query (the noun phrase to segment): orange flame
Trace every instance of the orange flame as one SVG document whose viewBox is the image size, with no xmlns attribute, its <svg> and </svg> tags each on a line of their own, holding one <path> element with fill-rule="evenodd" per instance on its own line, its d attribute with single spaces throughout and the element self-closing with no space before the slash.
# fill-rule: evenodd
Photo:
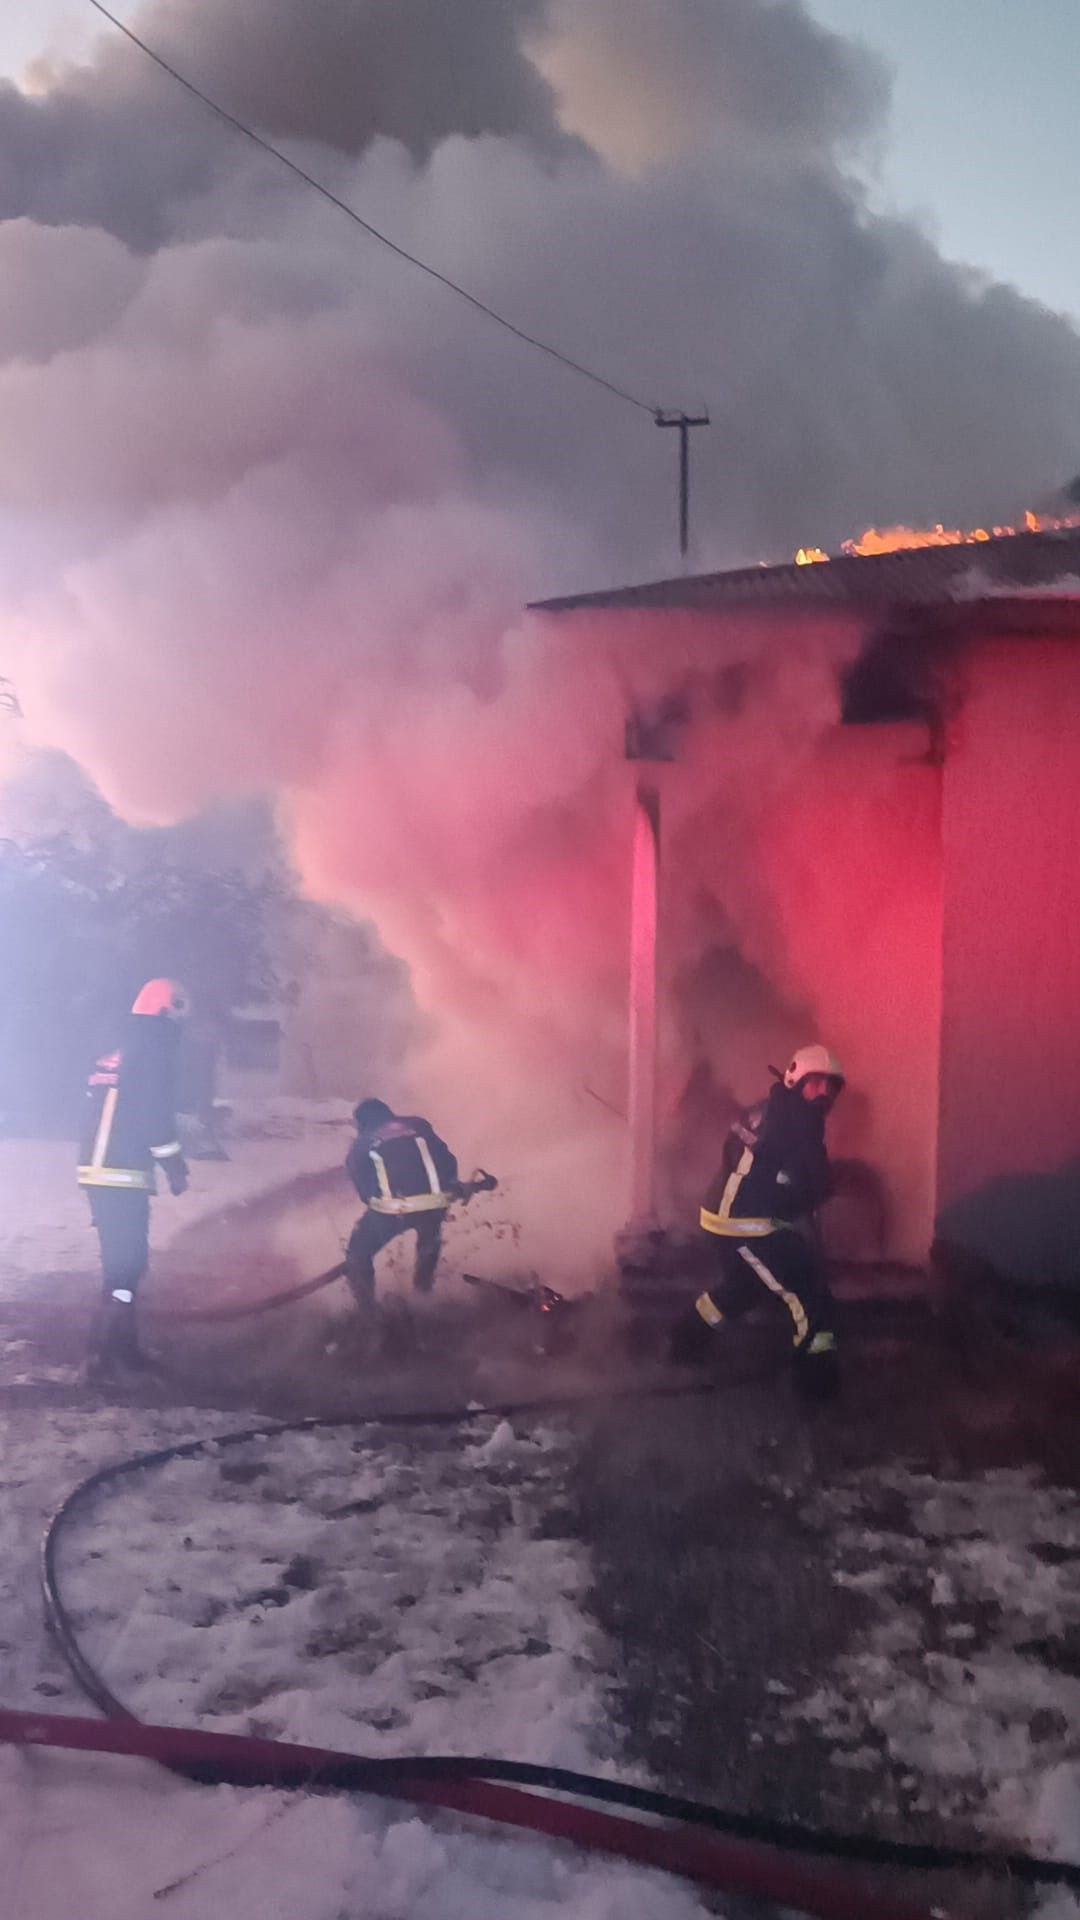
<svg viewBox="0 0 1080 1920">
<path fill-rule="evenodd" d="M 1080 524 L 1078 517 L 1062 519 L 1029 511 L 1025 512 L 1022 527 L 999 526 L 969 530 L 947 529 L 941 524 L 924 529 L 899 526 L 866 529 L 858 539 L 842 542 L 841 553 L 847 556 L 866 556 L 908 549 L 977 544 L 996 538 L 1009 537 L 1021 532 L 1040 532 L 1066 529 Z M 800 547 L 794 557 L 797 566 L 825 562 L 832 557 L 819 547 Z"/>
</svg>

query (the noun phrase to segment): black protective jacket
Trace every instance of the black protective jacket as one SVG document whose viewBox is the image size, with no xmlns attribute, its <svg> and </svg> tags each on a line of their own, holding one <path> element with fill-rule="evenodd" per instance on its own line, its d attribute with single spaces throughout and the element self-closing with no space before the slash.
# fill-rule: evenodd
<svg viewBox="0 0 1080 1920">
<path fill-rule="evenodd" d="M 829 1181 L 824 1112 L 806 1101 L 799 1089 L 789 1089 L 777 1083 L 765 1101 L 741 1115 L 727 1136 L 721 1170 L 709 1189 L 701 1213 L 701 1226 L 711 1234 L 740 1238 L 760 1237 L 804 1221 L 828 1197 Z"/>
<path fill-rule="evenodd" d="M 88 1078 L 80 1140 L 78 1180 L 82 1186 L 154 1190 L 154 1164 L 160 1164 L 172 1183 L 185 1164 L 175 1115 L 175 1083 L 179 1032 L 173 1020 L 133 1015 L 129 1019 L 122 1046 L 99 1057 Z"/>
<path fill-rule="evenodd" d="M 347 1155 L 346 1168 L 361 1198 L 372 1212 L 395 1216 L 447 1209 L 454 1198 L 458 1174 L 457 1159 L 427 1120 L 417 1116 L 395 1116 L 373 1131 L 359 1133 Z"/>
</svg>

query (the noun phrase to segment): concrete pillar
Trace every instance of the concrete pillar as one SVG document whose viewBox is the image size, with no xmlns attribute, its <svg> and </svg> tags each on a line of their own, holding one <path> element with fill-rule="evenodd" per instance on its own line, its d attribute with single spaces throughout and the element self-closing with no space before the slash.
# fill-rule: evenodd
<svg viewBox="0 0 1080 1920">
<path fill-rule="evenodd" d="M 660 800 L 657 788 L 641 782 L 636 790 L 634 815 L 629 986 L 629 1116 L 631 1163 L 630 1219 L 644 1223 L 654 1216 L 657 1082 L 657 960 L 660 859 Z"/>
</svg>

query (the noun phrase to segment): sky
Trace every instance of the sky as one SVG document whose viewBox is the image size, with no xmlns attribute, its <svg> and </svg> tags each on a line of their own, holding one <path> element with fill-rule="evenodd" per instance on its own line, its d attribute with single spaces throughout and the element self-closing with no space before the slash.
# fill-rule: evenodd
<svg viewBox="0 0 1080 1920">
<path fill-rule="evenodd" d="M 76 44 L 84 17 L 92 12 L 81 0 L 6 0 L 0 19 L 0 72 L 17 78 L 31 60 L 52 44 Z"/>
<path fill-rule="evenodd" d="M 872 182 L 871 200 L 881 208 L 918 216 L 948 256 L 983 268 L 1057 309 L 1080 318 L 1080 248 L 1075 217 L 1075 75 L 1080 69 L 1080 6 L 1073 0 L 950 0 L 810 0 L 810 10 L 822 24 L 859 39 L 885 60 L 892 74 L 892 106 Z M 18 75 L 45 47 L 77 47 L 97 24 L 85 0 L 6 0 L 0 13 L 0 73 Z M 133 18 L 137 0 L 114 0 L 114 12 Z"/>
<path fill-rule="evenodd" d="M 1070 0 L 910 0 L 813 0 L 812 10 L 822 23 L 861 39 L 886 58 L 894 74 L 892 109 L 875 198 L 905 211 L 918 210 L 947 255 L 985 267 L 1055 307 L 1080 315 L 1080 243 L 1075 215 L 1076 133 L 1075 77 L 1080 65 L 1080 6 Z"/>
</svg>

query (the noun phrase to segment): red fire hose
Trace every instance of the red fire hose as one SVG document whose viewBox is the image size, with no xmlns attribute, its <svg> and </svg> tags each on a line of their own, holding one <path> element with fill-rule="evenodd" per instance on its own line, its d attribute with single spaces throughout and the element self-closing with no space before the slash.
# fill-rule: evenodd
<svg viewBox="0 0 1080 1920">
<path fill-rule="evenodd" d="M 388 1766 L 328 1750 L 247 1737 L 127 1722 L 113 1723 L 0 1709 L 0 1742 L 151 1759 L 205 1782 L 287 1789 L 357 1791 L 419 1803 L 512 1826 L 587 1848 L 613 1853 L 641 1865 L 674 1873 L 708 1886 L 761 1899 L 826 1920 L 929 1920 L 927 1910 L 870 1889 L 835 1870 L 788 1858 L 762 1846 L 685 1827 L 651 1824 L 477 1778 L 425 1778 L 415 1761 Z"/>
<path fill-rule="evenodd" d="M 181 1459 L 299 1432 L 335 1428 L 462 1425 L 477 1419 L 557 1411 L 567 1403 L 553 1400 L 482 1407 L 307 1420 L 255 1427 L 212 1438 L 180 1443 L 101 1468 L 73 1489 L 48 1526 L 42 1545 L 42 1587 L 47 1620 L 77 1681 L 109 1718 L 103 1722 L 0 1709 L 0 1742 L 146 1757 L 198 1782 L 369 1794 L 407 1800 L 518 1827 L 684 1876 L 705 1885 L 746 1894 L 826 1920 L 929 1920 L 928 1911 L 817 1863 L 823 1855 L 882 1868 L 995 1874 L 1030 1884 L 1064 1884 L 1080 1890 L 1080 1865 L 1009 1854 L 886 1840 L 876 1836 L 822 1832 L 793 1822 L 736 1814 L 663 1792 L 547 1765 L 473 1756 L 367 1757 L 249 1737 L 143 1725 L 116 1696 L 84 1653 L 60 1592 L 57 1564 L 59 1538 L 67 1520 L 97 1492 L 117 1480 Z"/>
</svg>

